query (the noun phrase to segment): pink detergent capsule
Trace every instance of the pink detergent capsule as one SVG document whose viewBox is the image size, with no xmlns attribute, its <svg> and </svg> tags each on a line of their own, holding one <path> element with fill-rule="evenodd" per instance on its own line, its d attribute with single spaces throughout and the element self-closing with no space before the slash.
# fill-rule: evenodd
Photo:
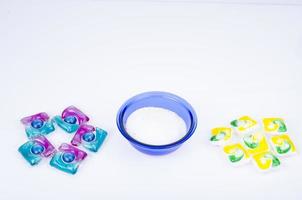
<svg viewBox="0 0 302 200">
<path fill-rule="evenodd" d="M 53 123 L 49 118 L 48 114 L 44 112 L 42 112 L 29 116 L 25 117 L 21 119 L 21 123 L 25 126 L 25 130 L 28 137 L 28 138 L 32 138 L 41 135 L 46 135 L 54 131 L 55 129 Z"/>
<path fill-rule="evenodd" d="M 97 152 L 102 145 L 104 141 L 107 136 L 107 132 L 106 131 L 96 127 L 91 126 L 91 125 L 84 124 L 80 126 L 73 138 L 71 142 L 72 144 L 76 146 L 81 145 L 85 147 L 87 149 L 94 152 Z"/>
<path fill-rule="evenodd" d="M 89 121 L 89 117 L 87 116 L 81 111 L 77 108 L 73 106 L 68 106 L 63 112 L 61 116 L 56 116 L 52 119 L 58 126 L 64 130 L 69 133 L 73 133 L 73 132 L 77 131 L 80 125 L 85 123 Z"/>
<path fill-rule="evenodd" d="M 18 150 L 22 155 L 31 165 L 35 165 L 39 163 L 42 159 L 43 158 L 51 157 L 56 151 L 55 147 L 43 136 L 38 136 L 31 139 L 31 140 L 20 146 Z"/>
</svg>

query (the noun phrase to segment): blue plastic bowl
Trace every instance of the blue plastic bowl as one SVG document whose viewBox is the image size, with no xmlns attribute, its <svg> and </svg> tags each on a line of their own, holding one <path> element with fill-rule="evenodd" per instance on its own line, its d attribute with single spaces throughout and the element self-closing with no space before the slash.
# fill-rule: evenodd
<svg viewBox="0 0 302 200">
<path fill-rule="evenodd" d="M 197 117 L 195 112 L 192 106 L 185 100 L 173 94 L 165 92 L 147 92 L 135 96 L 125 102 L 121 107 L 118 112 L 117 117 L 117 125 L 119 130 L 124 137 L 138 150 L 144 153 L 152 155 L 161 155 L 170 153 L 174 151 L 179 148 L 182 144 L 192 136 L 196 128 L 197 124 Z M 184 137 L 172 143 L 164 145 L 152 145 L 140 142 L 129 135 L 125 127 L 128 117 L 135 111 L 144 107 L 157 107 L 166 109 L 174 112 L 183 119 L 185 123 L 187 128 L 187 132 Z"/>
</svg>

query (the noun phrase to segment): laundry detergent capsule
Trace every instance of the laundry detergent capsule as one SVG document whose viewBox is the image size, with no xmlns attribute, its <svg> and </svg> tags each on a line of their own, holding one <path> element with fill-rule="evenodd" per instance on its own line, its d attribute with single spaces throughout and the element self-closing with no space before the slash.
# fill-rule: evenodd
<svg viewBox="0 0 302 200">
<path fill-rule="evenodd" d="M 250 158 L 249 154 L 243 146 L 243 145 L 239 143 L 237 143 L 233 144 L 227 145 L 223 147 L 223 151 L 227 157 L 230 163 L 238 165 L 238 164 L 242 164 L 248 162 Z"/>
<path fill-rule="evenodd" d="M 216 127 L 218 128 L 213 128 L 211 131 L 211 135 L 210 140 L 212 144 L 218 145 L 222 145 L 226 144 L 231 141 L 233 133 L 233 130 L 231 128 L 227 127 Z"/>
<path fill-rule="evenodd" d="M 281 163 L 277 156 L 270 151 L 266 151 L 268 152 L 263 152 L 255 155 L 253 156 L 253 160 L 255 164 L 261 171 L 265 171 L 273 169 L 278 167 L 282 164 Z"/>
<path fill-rule="evenodd" d="M 266 138 L 265 135 L 260 132 L 256 132 L 256 133 L 247 134 L 243 136 L 242 141 L 243 144 L 246 149 L 250 155 L 254 155 L 257 154 L 270 150 L 270 148 Z"/>
<path fill-rule="evenodd" d="M 270 133 L 274 134 L 283 133 L 287 132 L 287 127 L 284 120 L 281 118 L 265 118 L 261 121 L 263 122 L 263 126 L 264 130 L 266 133 Z"/>
<path fill-rule="evenodd" d="M 239 118 L 234 120 L 230 123 L 232 127 L 236 130 L 236 133 L 240 136 L 242 136 L 247 133 L 250 133 L 259 129 L 259 125 L 257 121 L 248 116 L 243 116 Z"/>
<path fill-rule="evenodd" d="M 290 155 L 296 153 L 296 148 L 293 142 L 290 138 L 288 134 L 284 134 L 280 135 L 275 135 L 270 138 L 270 141 L 275 153 L 280 156 Z"/>
</svg>

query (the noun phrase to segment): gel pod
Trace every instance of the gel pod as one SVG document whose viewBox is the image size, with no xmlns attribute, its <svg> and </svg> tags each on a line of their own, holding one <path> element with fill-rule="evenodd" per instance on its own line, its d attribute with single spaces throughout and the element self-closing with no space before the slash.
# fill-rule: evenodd
<svg viewBox="0 0 302 200">
<path fill-rule="evenodd" d="M 22 155 L 30 164 L 31 165 L 35 165 L 39 163 L 42 159 L 42 158 L 46 158 L 52 156 L 56 151 L 54 146 L 43 136 L 38 136 L 20 146 L 18 150 Z"/>
<path fill-rule="evenodd" d="M 219 145 L 223 145 L 231 141 L 233 132 L 231 128 L 225 127 L 216 127 L 218 128 L 213 128 L 211 131 L 211 135 L 210 140 L 212 144 Z"/>
<path fill-rule="evenodd" d="M 87 155 L 87 153 L 71 145 L 64 143 L 59 147 L 59 150 L 52 158 L 50 162 L 50 165 L 64 172 L 70 173 L 71 174 L 75 174 L 77 171 L 80 164 L 85 158 Z"/>
<path fill-rule="evenodd" d="M 234 143 L 236 144 L 232 144 L 224 146 L 223 149 L 224 154 L 226 155 L 230 163 L 238 165 L 238 164 L 242 164 L 248 162 L 250 157 L 250 156 L 243 146 L 239 143 Z"/>
<path fill-rule="evenodd" d="M 242 139 L 244 146 L 250 155 L 253 155 L 268 151 L 270 150 L 270 148 L 266 138 L 265 135 L 259 132 L 255 132 L 257 133 L 248 134 L 244 135 L 244 136 Z"/>
<path fill-rule="evenodd" d="M 286 125 L 283 119 L 281 118 L 264 118 L 263 121 L 263 125 L 265 132 L 270 133 L 284 133 L 288 130 L 287 129 Z"/>
<path fill-rule="evenodd" d="M 97 152 L 99 148 L 100 148 L 104 141 L 107 136 L 107 132 L 99 128 L 91 126 L 91 125 L 84 124 L 80 126 L 73 138 L 71 142 L 71 144 L 76 146 L 81 145 L 87 149 L 93 152 Z"/>
<path fill-rule="evenodd" d="M 248 116 L 243 116 L 239 118 L 234 120 L 230 123 L 233 128 L 235 128 L 236 131 L 239 136 L 241 136 L 247 133 L 250 133 L 258 129 L 259 127 L 257 121 Z"/>
<path fill-rule="evenodd" d="M 87 116 L 81 111 L 77 108 L 73 106 L 68 106 L 63 112 L 61 116 L 55 116 L 53 119 L 54 122 L 61 128 L 68 133 L 72 133 L 78 130 L 79 126 L 89 121 L 89 117 Z"/>
<path fill-rule="evenodd" d="M 22 118 L 21 121 L 23 125 L 24 123 L 25 129 L 25 131 L 29 139 L 40 135 L 46 135 L 54 131 L 55 129 L 53 124 L 51 120 L 49 120 L 49 117 L 47 113 L 43 112 L 37 114 Z"/>
<path fill-rule="evenodd" d="M 266 171 L 280 166 L 281 162 L 280 161 L 272 152 L 268 151 L 269 152 L 263 152 L 259 154 L 257 154 L 253 156 L 253 160 L 257 167 L 262 171 Z"/>
<path fill-rule="evenodd" d="M 290 138 L 288 134 L 284 134 L 280 135 L 275 135 L 270 138 L 271 145 L 272 145 L 274 150 L 277 155 L 281 156 L 290 155 L 296 153 L 296 148 L 293 142 Z"/>
</svg>

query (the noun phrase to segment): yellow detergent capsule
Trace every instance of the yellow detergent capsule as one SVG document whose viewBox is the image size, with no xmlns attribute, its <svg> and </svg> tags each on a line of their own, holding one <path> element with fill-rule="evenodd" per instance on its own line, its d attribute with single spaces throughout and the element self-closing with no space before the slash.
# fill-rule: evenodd
<svg viewBox="0 0 302 200">
<path fill-rule="evenodd" d="M 265 118 L 264 117 L 263 122 L 264 131 L 268 133 L 285 133 L 287 130 L 287 128 L 283 119 L 281 118 Z"/>
<path fill-rule="evenodd" d="M 259 132 L 255 132 L 257 133 L 248 134 L 244 135 L 242 139 L 244 146 L 249 154 L 252 155 L 253 155 L 268 151 L 270 148 L 266 138 L 265 135 Z"/>
<path fill-rule="evenodd" d="M 259 128 L 259 125 L 257 121 L 248 116 L 243 116 L 230 122 L 231 126 L 235 128 L 238 134 L 241 135 L 247 133 L 248 133 L 255 130 Z"/>
<path fill-rule="evenodd" d="M 223 151 L 226 155 L 229 161 L 233 164 L 241 164 L 246 162 L 249 161 L 250 156 L 249 156 L 248 152 L 244 149 L 243 145 L 239 143 L 237 143 L 233 144 L 227 145 L 223 147 Z"/>
<path fill-rule="evenodd" d="M 260 170 L 265 171 L 269 170 L 276 167 L 280 166 L 281 162 L 280 161 L 272 152 L 268 151 L 267 152 L 263 152 L 255 155 L 253 156 L 253 160 L 255 164 Z"/>
<path fill-rule="evenodd" d="M 213 128 L 211 131 L 211 135 L 210 139 L 211 143 L 215 144 L 216 145 L 220 145 L 228 143 L 231 139 L 233 134 L 233 130 L 231 128 L 227 127 L 216 127 L 218 128 Z"/>
<path fill-rule="evenodd" d="M 281 156 L 288 155 L 295 153 L 296 153 L 296 148 L 294 144 L 290 138 L 288 134 L 283 134 L 281 135 L 276 135 L 271 137 L 270 141 L 276 154 Z"/>
</svg>

